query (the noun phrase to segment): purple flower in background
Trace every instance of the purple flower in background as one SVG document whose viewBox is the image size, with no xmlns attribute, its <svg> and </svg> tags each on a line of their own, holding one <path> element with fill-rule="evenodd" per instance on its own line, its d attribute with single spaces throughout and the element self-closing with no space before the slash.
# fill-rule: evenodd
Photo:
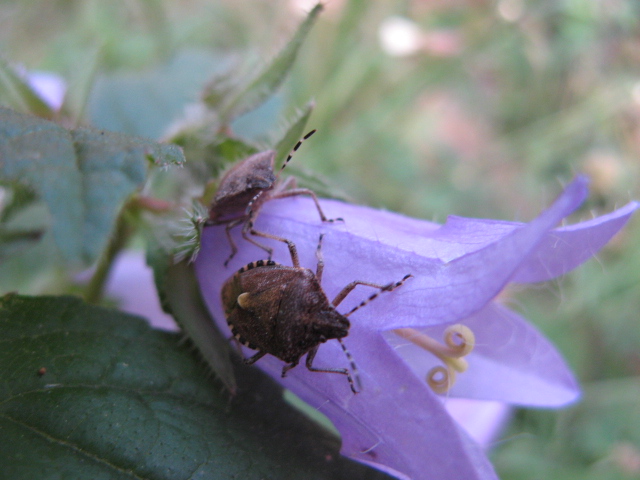
<svg viewBox="0 0 640 480">
<path fill-rule="evenodd" d="M 66 85 L 64 80 L 58 75 L 50 72 L 38 71 L 32 71 L 27 76 L 27 81 L 31 88 L 39 95 L 42 100 L 54 110 L 57 111 L 62 107 L 66 90 Z"/>
<path fill-rule="evenodd" d="M 323 288 L 330 299 L 353 279 L 386 284 L 410 274 L 414 276 L 398 289 L 384 294 L 349 317 L 352 326 L 344 342 L 356 361 L 363 389 L 355 396 L 343 375 L 311 372 L 302 365 L 291 370 L 285 379 L 280 378 L 283 362 L 269 354 L 255 364 L 331 419 L 342 435 L 342 454 L 402 478 L 452 479 L 493 479 L 497 477 L 483 451 L 446 412 L 446 399 L 456 397 L 542 407 L 561 407 L 579 398 L 578 385 L 557 350 L 518 314 L 494 300 L 508 283 L 530 283 L 548 280 L 568 272 L 595 254 L 624 225 L 640 204 L 633 202 L 613 213 L 568 227 L 555 228 L 561 220 L 575 210 L 587 196 L 586 179 L 579 178 L 570 184 L 550 208 L 528 224 L 451 217 L 442 225 L 385 212 L 323 199 L 322 208 L 329 217 L 344 217 L 345 224 L 322 225 L 310 199 L 294 197 L 266 203 L 255 228 L 294 240 L 299 250 L 301 265 L 315 271 L 318 234 L 325 233 L 323 244 L 324 262 Z M 203 295 L 220 328 L 228 332 L 220 296 L 222 284 L 243 265 L 265 257 L 264 252 L 236 236 L 240 250 L 227 269 L 222 266 L 230 251 L 223 226 L 206 228 L 196 268 Z M 336 340 L 321 344 L 313 366 L 333 368 L 350 366 Z M 371 288 L 359 286 L 337 308 L 343 314 L 373 293 Z M 286 246 L 275 241 L 273 261 L 292 265 Z M 246 358 L 255 352 L 245 348 Z"/>
</svg>

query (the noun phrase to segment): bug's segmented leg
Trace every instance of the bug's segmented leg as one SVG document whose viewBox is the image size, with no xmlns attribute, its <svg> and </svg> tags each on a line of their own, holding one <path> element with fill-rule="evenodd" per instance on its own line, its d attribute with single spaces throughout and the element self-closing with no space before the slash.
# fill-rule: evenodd
<svg viewBox="0 0 640 480">
<path fill-rule="evenodd" d="M 270 260 L 273 254 L 273 249 L 269 247 L 262 244 L 248 235 L 248 233 L 252 233 L 254 235 L 261 236 L 267 238 L 273 238 L 266 235 L 260 235 L 256 234 L 254 229 L 250 228 L 249 227 L 248 232 L 243 228 L 242 234 L 243 238 L 254 245 L 260 248 L 266 252 L 268 256 L 268 260 Z M 288 241 L 285 239 L 280 239 L 278 236 L 274 238 L 286 242 Z M 260 233 L 262 232 L 257 232 Z"/>
<path fill-rule="evenodd" d="M 356 393 L 361 390 L 362 390 L 362 386 L 360 378 L 357 367 L 353 358 L 351 354 L 342 340 L 339 338 L 337 339 L 340 344 L 342 349 L 350 364 L 353 375 L 355 378 L 355 382 L 358 387 L 358 391 L 356 391 L 353 384 L 353 381 L 350 381 L 350 385 L 353 392 Z"/>
<path fill-rule="evenodd" d="M 259 352 L 257 353 L 251 357 L 244 359 L 243 358 L 243 363 L 247 365 L 251 365 L 261 358 L 266 355 L 266 352 Z"/>
<path fill-rule="evenodd" d="M 287 245 L 292 261 L 293 267 L 299 268 L 300 264 L 296 246 L 292 241 L 278 236 L 263 232 L 258 231 L 254 229 L 252 220 L 249 220 L 245 225 L 242 232 L 243 238 L 268 251 L 270 261 L 273 249 L 261 245 L 249 236 L 249 233 L 253 235 L 276 240 L 284 243 Z"/>
<path fill-rule="evenodd" d="M 279 199 L 293 196 L 304 195 L 309 195 L 314 202 L 317 210 L 322 221 L 326 223 L 341 222 L 345 222 L 341 217 L 332 219 L 327 218 L 322 209 L 320 205 L 317 197 L 315 193 L 311 190 L 303 188 L 296 188 L 294 189 L 288 190 L 272 194 L 269 199 Z"/>
<path fill-rule="evenodd" d="M 225 229 L 225 233 L 228 241 L 231 248 L 231 253 L 227 259 L 225 260 L 224 265 L 226 267 L 231 259 L 235 256 L 238 250 L 234 240 L 231 235 L 231 229 L 243 222 L 242 219 L 238 219 L 231 222 L 226 225 Z"/>
<path fill-rule="evenodd" d="M 268 248 L 256 241 L 249 238 L 248 232 L 255 236 L 260 236 L 273 239 L 287 243 L 291 252 L 291 246 L 286 239 L 261 232 L 255 229 L 254 225 L 258 216 L 261 206 L 265 201 L 299 195 L 309 195 L 313 200 L 322 221 L 330 223 L 338 221 L 345 221 L 341 218 L 328 219 L 324 213 L 314 192 L 308 189 L 298 188 L 288 189 L 290 185 L 295 186 L 295 180 L 288 180 L 277 189 L 280 191 L 260 191 L 249 203 L 245 211 L 245 215 L 247 219 L 243 231 L 243 237 L 255 245 L 268 252 L 270 258 L 272 254 L 272 249 Z M 317 130 L 313 130 L 300 139 L 290 153 L 280 169 L 277 177 L 287 165 L 304 140 L 306 140 L 314 134 Z"/>
<path fill-rule="evenodd" d="M 335 307 L 338 306 L 351 291 L 353 291 L 356 286 L 361 285 L 373 287 L 373 288 L 384 289 L 386 285 L 382 285 L 370 282 L 362 281 L 352 281 L 339 292 L 333 300 L 331 304 Z"/>
<path fill-rule="evenodd" d="M 281 377 L 284 378 L 286 377 L 287 372 L 299 364 L 299 360 L 295 360 L 297 361 L 293 362 L 290 364 L 285 365 L 282 370 Z"/>
<path fill-rule="evenodd" d="M 360 284 L 379 288 L 379 292 L 376 292 L 346 313 L 344 316 L 347 317 L 379 296 L 383 292 L 389 292 L 401 286 L 409 278 L 414 276 L 411 274 L 407 274 L 399 281 L 390 283 L 386 285 L 382 286 L 365 282 L 356 281 L 351 283 L 340 292 L 334 301 L 332 305 L 337 306 L 355 286 Z"/>
<path fill-rule="evenodd" d="M 266 252 L 268 256 L 268 260 L 270 260 L 273 253 L 273 249 L 262 244 L 256 240 L 247 235 L 243 228 L 242 234 L 243 238 Z M 225 268 L 233 258 L 237 252 L 237 247 L 230 234 L 230 228 L 237 226 L 230 224 L 226 229 L 227 237 L 232 248 L 232 252 L 226 260 L 225 260 L 224 264 Z M 284 239 L 281 239 L 281 241 L 288 242 Z M 258 235 L 261 236 L 266 236 L 264 235 Z"/>
<path fill-rule="evenodd" d="M 347 376 L 348 381 L 351 389 L 354 394 L 358 393 L 352 376 L 348 369 L 342 368 L 315 368 L 312 364 L 318 350 L 319 346 L 316 346 L 307 353 L 306 366 L 309 371 L 324 373 L 334 373 Z M 358 387 L 360 387 L 360 380 L 357 372 L 357 368 L 353 359 L 341 340 L 340 338 L 338 340 L 349 361 L 353 371 L 357 379 Z"/>
</svg>

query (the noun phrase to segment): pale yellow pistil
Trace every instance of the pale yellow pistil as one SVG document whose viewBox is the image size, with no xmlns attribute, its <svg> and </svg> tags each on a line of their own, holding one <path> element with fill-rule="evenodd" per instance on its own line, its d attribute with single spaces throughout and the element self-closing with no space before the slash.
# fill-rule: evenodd
<svg viewBox="0 0 640 480">
<path fill-rule="evenodd" d="M 431 337 L 412 328 L 402 328 L 393 330 L 396 334 L 435 355 L 443 362 L 444 366 L 436 366 L 429 371 L 426 378 L 427 382 L 434 392 L 442 394 L 448 392 L 455 383 L 456 372 L 462 373 L 468 369 L 468 363 L 464 358 L 472 351 L 475 345 L 475 336 L 470 328 L 461 324 L 455 324 L 447 328 L 444 333 L 444 344 L 440 343 Z"/>
</svg>

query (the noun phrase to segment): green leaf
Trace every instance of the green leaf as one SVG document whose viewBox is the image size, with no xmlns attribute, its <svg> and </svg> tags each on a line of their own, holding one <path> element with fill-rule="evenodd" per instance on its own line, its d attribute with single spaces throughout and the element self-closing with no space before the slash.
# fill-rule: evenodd
<svg viewBox="0 0 640 480">
<path fill-rule="evenodd" d="M 216 75 L 208 81 L 203 90 L 202 95 L 203 102 L 212 110 L 216 110 L 222 107 L 231 95 L 235 94 L 238 87 L 237 84 L 238 80 L 243 74 L 238 65 L 233 65 L 226 71 Z"/>
<path fill-rule="evenodd" d="M 230 392 L 236 392 L 236 383 L 230 358 L 230 346 L 228 340 L 214 326 L 214 322 L 201 297 L 199 287 L 193 269 L 193 265 L 185 261 L 174 264 L 172 248 L 168 250 L 160 245 L 169 241 L 161 242 L 153 238 L 150 232 L 148 236 L 147 263 L 153 268 L 154 278 L 163 309 L 173 317 L 196 348 L 198 352 L 211 370 L 222 382 Z M 200 242 L 199 237 L 194 241 Z"/>
<path fill-rule="evenodd" d="M 205 138 L 195 135 L 188 137 L 177 137 L 182 146 L 190 161 L 186 165 L 186 170 L 191 171 L 195 179 L 201 182 L 205 182 L 214 177 L 219 175 L 221 171 L 235 162 L 243 159 L 259 151 L 256 146 L 245 140 L 229 137 L 223 134 L 219 134 L 211 138 Z"/>
<path fill-rule="evenodd" d="M 191 352 L 179 345 L 177 334 L 152 330 L 139 318 L 108 309 L 88 305 L 73 297 L 25 297 L 10 295 L 0 298 L 0 329 L 3 333 L 0 351 L 0 470 L 4 478 L 18 480 L 71 478 L 172 480 L 189 478 L 298 479 L 383 477 L 339 457 L 337 439 L 282 402 L 282 390 L 254 368 L 242 367 L 241 394 L 231 399 L 209 380 Z"/>
<path fill-rule="evenodd" d="M 12 104 L 29 112 L 44 118 L 50 119 L 54 117 L 55 113 L 47 103 L 36 93 L 23 76 L 22 76 L 0 55 L 0 87 L 7 92 L 12 99 Z"/>
<path fill-rule="evenodd" d="M 145 180 L 148 160 L 152 161 L 158 166 L 183 163 L 184 158 L 179 147 L 172 145 L 163 145 L 147 140 L 116 133 L 85 128 L 67 130 L 55 123 L 0 107 L 0 181 L 14 182 L 30 188 L 39 195 L 46 204 L 52 217 L 52 232 L 57 245 L 65 257 L 71 261 L 93 262 L 105 247 L 119 211 L 126 199 L 140 187 Z"/>
<path fill-rule="evenodd" d="M 92 124 L 98 127 L 133 135 L 138 135 L 151 138 L 160 138 L 171 124 L 182 115 L 189 116 L 185 111 L 185 105 L 195 102 L 205 82 L 211 75 L 225 67 L 229 61 L 225 56 L 204 51 L 187 50 L 179 53 L 169 61 L 143 73 L 119 72 L 101 76 L 97 78 L 90 95 L 87 112 Z"/>
<path fill-rule="evenodd" d="M 237 161 L 242 160 L 258 151 L 256 147 L 246 142 L 239 139 L 220 136 L 219 143 L 212 147 L 214 155 L 220 158 L 224 161 L 223 165 L 227 165 Z"/>
<path fill-rule="evenodd" d="M 301 139 L 305 132 L 306 125 L 315 105 L 315 102 L 309 102 L 289 125 L 281 139 L 277 142 L 275 147 L 276 153 L 275 160 L 276 164 L 284 160 L 286 156 L 290 152 L 297 142 Z"/>
<path fill-rule="evenodd" d="M 278 54 L 268 63 L 258 70 L 256 74 L 246 83 L 241 87 L 237 89 L 234 96 L 229 96 L 230 92 L 227 86 L 228 82 L 221 82 L 225 89 L 222 93 L 211 92 L 211 87 L 204 98 L 211 97 L 217 100 L 224 94 L 231 98 L 221 109 L 221 115 L 223 122 L 228 124 L 230 120 L 256 108 L 271 96 L 282 83 L 292 68 L 301 46 L 323 8 L 322 4 L 318 3 L 309 13 L 307 17 L 298 28 L 292 38 Z"/>
</svg>

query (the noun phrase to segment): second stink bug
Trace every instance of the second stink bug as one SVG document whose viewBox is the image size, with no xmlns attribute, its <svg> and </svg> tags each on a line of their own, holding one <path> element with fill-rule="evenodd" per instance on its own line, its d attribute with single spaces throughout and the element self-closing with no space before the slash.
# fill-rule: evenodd
<svg viewBox="0 0 640 480">
<path fill-rule="evenodd" d="M 300 139 L 290 153 L 277 174 L 274 174 L 274 161 L 276 152 L 272 150 L 257 153 L 236 164 L 221 178 L 218 190 L 209 211 L 208 225 L 226 224 L 226 234 L 231 250 L 230 257 L 224 262 L 226 266 L 237 252 L 237 247 L 231 236 L 231 229 L 242 224 L 242 236 L 246 240 L 266 251 L 270 258 L 273 250 L 254 239 L 250 235 L 268 238 L 287 243 L 286 239 L 267 233 L 256 230 L 254 224 L 264 203 L 270 200 L 300 195 L 309 195 L 313 200 L 322 222 L 342 221 L 342 218 L 330 219 L 325 216 L 314 191 L 304 188 L 297 188 L 293 176 L 280 183 L 279 176 L 303 142 L 314 134 L 317 130 L 313 130 Z"/>
</svg>

